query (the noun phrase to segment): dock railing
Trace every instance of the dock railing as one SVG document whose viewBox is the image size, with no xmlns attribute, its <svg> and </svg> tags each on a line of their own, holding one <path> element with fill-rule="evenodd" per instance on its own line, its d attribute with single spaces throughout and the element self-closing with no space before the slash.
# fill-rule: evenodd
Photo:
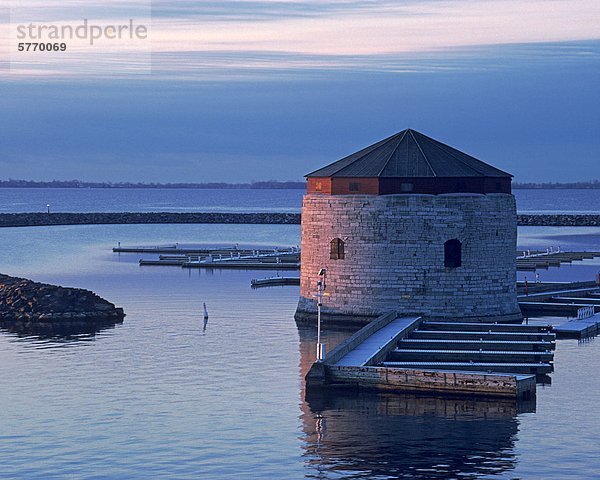
<svg viewBox="0 0 600 480">
<path fill-rule="evenodd" d="M 586 307 L 582 307 L 577 310 L 577 319 L 579 320 L 589 318 L 595 315 L 595 308 L 592 304 L 592 306 Z"/>
</svg>

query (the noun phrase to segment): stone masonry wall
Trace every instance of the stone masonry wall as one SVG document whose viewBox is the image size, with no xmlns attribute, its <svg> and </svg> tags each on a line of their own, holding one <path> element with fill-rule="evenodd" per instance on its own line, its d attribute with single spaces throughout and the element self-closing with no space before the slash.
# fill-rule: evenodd
<svg viewBox="0 0 600 480">
<path fill-rule="evenodd" d="M 428 317 L 464 320 L 515 320 L 521 318 L 515 290 L 516 210 L 514 196 L 507 194 L 390 195 L 380 196 L 356 195 L 341 196 L 306 194 L 303 201 L 302 220 L 301 296 L 296 317 L 300 321 L 314 320 L 317 273 L 322 266 L 327 268 L 327 295 L 323 303 L 324 319 L 340 314 L 365 319 L 389 310 L 422 314 Z M 444 242 L 456 238 L 462 242 L 462 267 L 446 268 L 444 264 Z M 340 237 L 345 243 L 345 260 L 330 260 L 330 240 Z"/>
</svg>

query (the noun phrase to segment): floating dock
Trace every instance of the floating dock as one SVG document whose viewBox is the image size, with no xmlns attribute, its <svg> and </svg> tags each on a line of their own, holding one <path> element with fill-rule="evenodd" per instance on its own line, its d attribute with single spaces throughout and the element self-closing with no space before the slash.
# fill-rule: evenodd
<svg viewBox="0 0 600 480">
<path fill-rule="evenodd" d="M 580 317 L 553 327 L 553 330 L 558 338 L 583 338 L 597 335 L 600 331 L 600 314 L 595 314 L 591 309 L 587 312 L 580 312 L 579 316 Z"/>
<path fill-rule="evenodd" d="M 256 288 L 276 286 L 296 286 L 300 285 L 300 277 L 270 277 L 272 278 L 259 279 L 255 279 L 251 280 L 251 287 Z"/>
<path fill-rule="evenodd" d="M 585 259 L 591 259 L 600 257 L 600 252 L 572 252 L 550 251 L 542 252 L 537 251 L 533 252 L 524 252 L 519 256 L 518 254 L 516 260 L 517 270 L 522 271 L 534 271 L 540 269 L 547 269 L 552 266 L 558 266 L 564 263 L 571 263 L 575 261 L 581 261 Z"/>
<path fill-rule="evenodd" d="M 152 247 L 118 247 L 113 249 L 114 252 L 123 253 L 135 253 L 158 254 L 158 259 L 139 259 L 139 266 L 177 266 L 182 268 L 217 269 L 252 269 L 285 270 L 298 270 L 300 266 L 300 252 L 298 248 L 240 249 L 236 247 L 228 248 L 181 248 L 175 245 Z"/>
<path fill-rule="evenodd" d="M 570 317 L 578 317 L 579 313 L 583 309 L 593 309 L 592 313 L 600 312 L 600 285 L 593 282 L 587 282 L 587 286 L 582 286 L 582 283 L 550 284 L 540 285 L 535 293 L 520 293 L 518 296 L 519 305 L 524 316 L 528 317 L 533 316 L 552 315 Z"/>
<path fill-rule="evenodd" d="M 182 268 L 195 269 L 236 269 L 259 270 L 300 270 L 300 263 L 282 262 L 278 263 L 274 262 L 265 262 L 257 261 L 253 262 L 247 261 L 223 261 L 221 262 L 189 262 L 182 264 Z"/>
<path fill-rule="evenodd" d="M 508 397 L 518 399 L 529 399 L 535 396 L 536 376 L 550 373 L 553 369 L 552 363 L 555 338 L 550 326 L 503 324 L 434 322 L 423 321 L 420 317 L 400 317 L 393 313 L 388 313 L 368 324 L 330 352 L 324 361 L 315 363 L 306 378 L 308 388 L 316 388 L 331 385 L 352 385 L 364 388 L 477 396 Z"/>
</svg>

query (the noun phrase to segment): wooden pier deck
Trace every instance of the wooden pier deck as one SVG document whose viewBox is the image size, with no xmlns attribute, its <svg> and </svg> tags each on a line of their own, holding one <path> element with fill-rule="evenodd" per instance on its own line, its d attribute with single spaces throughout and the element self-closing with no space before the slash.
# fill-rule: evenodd
<svg viewBox="0 0 600 480">
<path fill-rule="evenodd" d="M 522 271 L 534 271 L 540 269 L 547 269 L 551 266 L 558 266 L 564 263 L 571 263 L 575 261 L 581 261 L 585 259 L 591 259 L 600 257 L 600 252 L 572 252 L 554 251 L 542 252 L 536 251 L 534 252 L 522 252 L 516 259 L 517 270 Z"/>
<path fill-rule="evenodd" d="M 113 248 L 113 252 L 124 253 L 138 253 L 158 255 L 158 259 L 139 259 L 139 266 L 176 266 L 189 269 L 211 269 L 284 270 L 298 270 L 300 266 L 300 251 L 296 248 L 240 249 L 236 247 L 206 248 L 183 248 L 176 244 L 151 247 L 120 247 Z"/>
<path fill-rule="evenodd" d="M 592 282 L 588 282 L 589 286 L 580 287 L 581 283 L 569 284 L 557 284 L 547 285 L 547 289 L 540 286 L 537 292 L 528 294 L 522 293 L 518 295 L 519 305 L 524 316 L 528 317 L 532 316 L 549 315 L 553 315 L 569 317 L 577 317 L 581 309 L 585 309 L 590 307 L 600 313 L 600 285 L 596 284 Z"/>
<path fill-rule="evenodd" d="M 582 338 L 594 336 L 600 333 L 600 314 L 594 314 L 594 315 L 587 317 L 575 319 L 553 327 L 553 330 L 558 338 Z"/>
<path fill-rule="evenodd" d="M 517 398 L 533 398 L 535 394 L 536 376 L 549 373 L 553 370 L 552 366 L 555 335 L 550 332 L 550 326 L 448 322 L 427 322 L 418 317 L 400 317 L 392 312 L 380 317 L 357 332 L 333 350 L 324 361 L 315 363 L 307 376 L 307 387 L 330 385 L 355 385 L 359 387 L 401 391 L 411 391 L 478 396 L 495 396 Z"/>
<path fill-rule="evenodd" d="M 300 286 L 300 277 L 270 277 L 272 278 L 259 279 L 255 279 L 251 280 L 251 288 L 258 288 L 276 286 Z"/>
<path fill-rule="evenodd" d="M 243 261 L 222 261 L 220 262 L 189 262 L 182 264 L 182 268 L 195 269 L 236 269 L 259 270 L 300 270 L 300 263 L 285 262 L 275 263 L 277 262 Z"/>
</svg>

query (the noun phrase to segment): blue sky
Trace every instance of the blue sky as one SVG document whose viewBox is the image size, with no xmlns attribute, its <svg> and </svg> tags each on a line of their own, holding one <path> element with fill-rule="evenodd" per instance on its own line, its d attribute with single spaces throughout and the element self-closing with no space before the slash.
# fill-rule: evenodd
<svg viewBox="0 0 600 480">
<path fill-rule="evenodd" d="M 73 179 L 108 181 L 203 181 L 298 180 L 308 172 L 404 128 L 412 127 L 514 174 L 517 181 L 564 181 L 600 179 L 600 4 L 586 1 L 439 0 L 398 2 L 312 1 L 254 1 L 216 2 L 160 0 L 152 3 L 152 70 L 144 70 L 145 56 L 104 44 L 102 65 L 84 50 L 72 53 L 75 66 L 46 61 L 0 70 L 0 178 Z M 54 1 L 53 19 L 63 18 L 65 6 L 74 19 L 83 0 Z M 85 18 L 100 18 L 105 9 L 94 11 L 101 3 L 86 2 Z M 28 0 L 42 18 L 49 2 Z M 12 52 L 0 51 L 0 65 L 7 65 Z M 27 11 L 18 11 L 21 20 L 28 18 Z"/>
</svg>

